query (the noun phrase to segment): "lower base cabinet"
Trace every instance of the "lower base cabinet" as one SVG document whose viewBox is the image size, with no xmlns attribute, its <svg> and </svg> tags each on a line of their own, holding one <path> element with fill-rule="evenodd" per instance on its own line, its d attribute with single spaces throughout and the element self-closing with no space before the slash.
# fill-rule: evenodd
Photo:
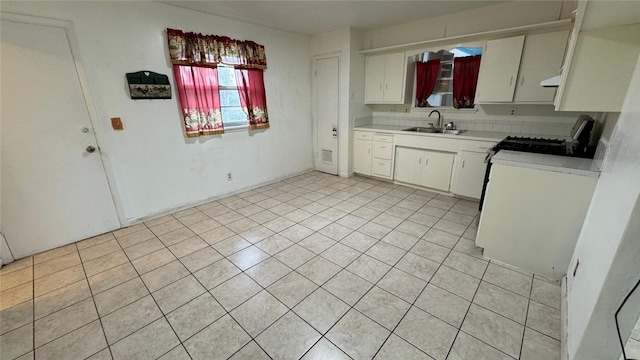
<svg viewBox="0 0 640 360">
<path fill-rule="evenodd" d="M 406 183 L 435 189 L 445 191 L 449 191 L 450 184 L 455 154 L 451 153 L 433 151 L 402 147 L 397 147 L 395 161 L 395 180 Z"/>
<path fill-rule="evenodd" d="M 471 198 L 478 199 L 481 197 L 482 189 L 487 165 L 485 161 L 487 154 L 486 152 L 480 152 L 462 151 L 458 154 L 459 158 L 458 161 L 456 181 L 452 191 L 454 194 Z"/>
<path fill-rule="evenodd" d="M 544 170 L 498 164 L 493 163 L 483 205 L 475 244 L 484 248 L 483 256 L 553 279 L 560 280 L 567 272 L 571 258 L 598 179 L 594 177 Z"/>
<path fill-rule="evenodd" d="M 353 151 L 353 172 L 363 175 L 372 175 L 372 165 L 372 139 L 368 139 L 356 138 L 354 142 Z"/>
</svg>

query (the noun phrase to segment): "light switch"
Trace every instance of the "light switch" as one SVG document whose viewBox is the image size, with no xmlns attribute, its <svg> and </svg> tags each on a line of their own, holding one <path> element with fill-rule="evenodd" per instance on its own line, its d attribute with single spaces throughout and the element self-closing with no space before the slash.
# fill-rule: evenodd
<svg viewBox="0 0 640 360">
<path fill-rule="evenodd" d="M 117 117 L 113 117 L 115 118 L 111 118 L 111 120 L 112 126 L 114 130 L 123 130 L 123 124 L 121 120 L 121 118 Z"/>
</svg>

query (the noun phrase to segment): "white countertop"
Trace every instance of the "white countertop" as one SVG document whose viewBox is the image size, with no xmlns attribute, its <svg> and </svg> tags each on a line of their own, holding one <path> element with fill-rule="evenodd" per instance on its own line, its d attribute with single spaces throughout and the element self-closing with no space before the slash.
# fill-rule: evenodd
<svg viewBox="0 0 640 360">
<path fill-rule="evenodd" d="M 372 125 L 366 125 L 353 128 L 356 131 L 377 131 L 407 135 L 425 136 L 468 140 L 493 141 L 498 142 L 502 140 L 506 137 L 513 134 L 499 132 L 477 131 L 464 131 L 458 135 L 437 133 L 425 133 L 401 131 L 412 126 L 382 125 Z"/>
<path fill-rule="evenodd" d="M 559 172 L 563 173 L 594 177 L 599 177 L 600 172 L 592 159 L 577 158 L 573 157 L 552 155 L 523 152 L 501 150 L 490 160 L 494 164 L 498 164 L 523 167 L 542 170 Z"/>
</svg>

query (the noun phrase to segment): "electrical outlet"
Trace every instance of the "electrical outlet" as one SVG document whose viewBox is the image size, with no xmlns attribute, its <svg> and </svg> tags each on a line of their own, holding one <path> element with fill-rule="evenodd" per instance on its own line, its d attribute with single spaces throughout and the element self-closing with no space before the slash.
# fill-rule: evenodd
<svg viewBox="0 0 640 360">
<path fill-rule="evenodd" d="M 227 181 L 231 181 L 232 179 L 232 173 L 230 172 L 228 173 L 227 174 Z"/>
<path fill-rule="evenodd" d="M 515 108 L 511 108 L 510 111 L 510 116 L 516 116 L 517 112 L 517 109 Z"/>
</svg>

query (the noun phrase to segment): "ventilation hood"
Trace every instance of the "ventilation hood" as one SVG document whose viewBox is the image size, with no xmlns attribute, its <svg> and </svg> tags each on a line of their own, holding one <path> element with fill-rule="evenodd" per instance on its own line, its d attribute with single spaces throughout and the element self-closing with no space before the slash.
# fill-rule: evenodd
<svg viewBox="0 0 640 360">
<path fill-rule="evenodd" d="M 561 75 L 560 75 L 541 81 L 540 85 L 543 87 L 558 87 L 560 84 L 561 79 Z"/>
</svg>

